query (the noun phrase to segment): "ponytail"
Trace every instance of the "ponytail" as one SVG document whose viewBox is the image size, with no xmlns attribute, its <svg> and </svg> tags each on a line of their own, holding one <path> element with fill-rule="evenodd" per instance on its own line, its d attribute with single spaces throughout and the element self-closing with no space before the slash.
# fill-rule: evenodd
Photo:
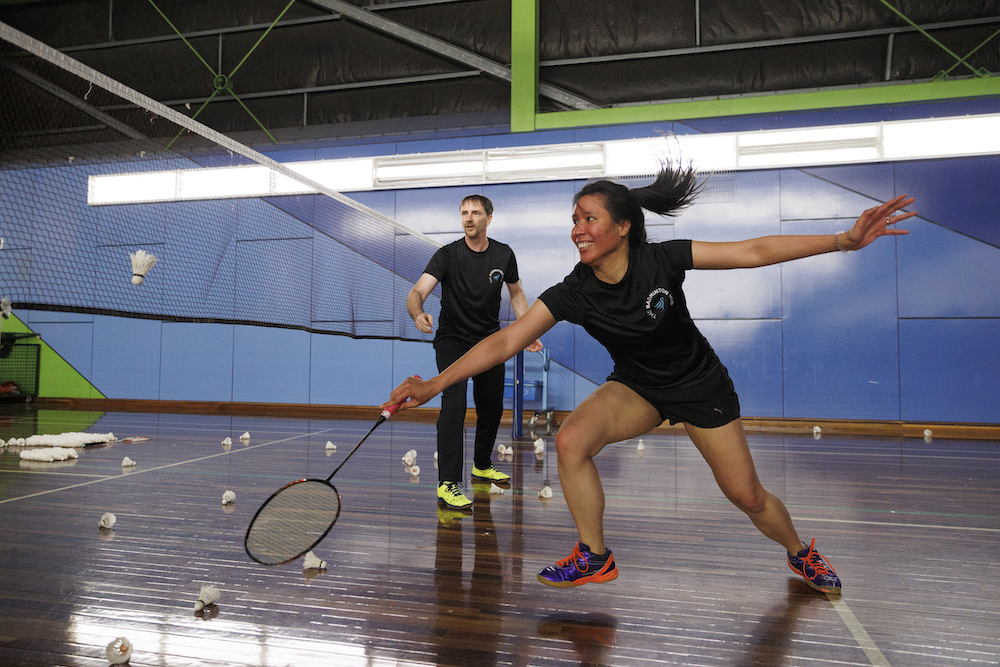
<svg viewBox="0 0 1000 667">
<path fill-rule="evenodd" d="M 661 215 L 674 216 L 692 204 L 702 189 L 703 183 L 699 185 L 693 166 L 677 167 L 664 160 L 655 180 L 649 185 L 631 190 L 625 186 L 608 180 L 599 180 L 586 184 L 574 197 L 574 206 L 584 195 L 599 195 L 614 222 L 627 221 L 631 224 L 628 240 L 632 247 L 647 241 L 643 208 Z"/>
</svg>

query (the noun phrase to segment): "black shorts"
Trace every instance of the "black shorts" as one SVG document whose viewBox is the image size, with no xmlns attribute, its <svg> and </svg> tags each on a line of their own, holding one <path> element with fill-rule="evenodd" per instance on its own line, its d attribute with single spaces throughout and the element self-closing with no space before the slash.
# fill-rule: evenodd
<svg viewBox="0 0 1000 667">
<path fill-rule="evenodd" d="M 687 423 L 700 428 L 715 428 L 723 426 L 740 417 L 739 401 L 732 382 L 724 368 L 719 373 L 715 373 L 703 383 L 696 385 L 688 392 L 683 392 L 680 397 L 687 400 L 678 400 L 678 391 L 658 392 L 639 385 L 613 372 L 607 379 L 627 386 L 638 394 L 655 408 L 663 421 L 668 421 L 672 425 L 678 423 Z"/>
</svg>

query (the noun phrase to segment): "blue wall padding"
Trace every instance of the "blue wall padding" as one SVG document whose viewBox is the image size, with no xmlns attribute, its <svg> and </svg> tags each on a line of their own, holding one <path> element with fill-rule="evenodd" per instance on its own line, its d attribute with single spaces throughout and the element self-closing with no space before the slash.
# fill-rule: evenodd
<svg viewBox="0 0 1000 667">
<path fill-rule="evenodd" d="M 902 419 L 910 421 L 926 421 L 996 423 L 1000 393 L 1000 345 L 1000 319 L 931 319 L 901 320 L 900 325 L 900 380 L 902 403 Z"/>
<path fill-rule="evenodd" d="M 330 201 L 314 196 L 101 207 L 85 206 L 86 173 L 108 172 L 112 166 L 89 166 L 0 172 L 0 233 L 7 242 L 0 271 L 4 292 L 25 303 L 45 292 L 66 305 L 157 313 L 183 295 L 212 317 L 284 324 L 349 334 L 342 336 L 261 326 L 189 323 L 41 311 L 21 313 L 32 327 L 103 393 L 113 398 L 375 405 L 405 376 L 436 374 L 431 337 L 417 332 L 405 309 L 405 297 L 434 248 L 383 228 L 347 229 L 333 220 Z M 754 270 L 689 272 L 684 286 L 691 312 L 733 377 L 745 416 L 1000 423 L 1000 360 L 996 342 L 1000 337 L 1000 195 L 996 191 L 1000 157 L 947 160 L 715 174 L 699 203 L 676 218 L 649 217 L 649 238 L 734 241 L 767 234 L 830 234 L 849 227 L 863 210 L 904 191 L 915 196 L 920 217 L 906 222 L 910 236 L 883 239 L 851 256 L 836 253 Z M 489 235 L 513 247 L 529 302 L 572 270 L 578 254 L 570 241 L 572 198 L 583 180 L 359 193 L 355 199 L 444 244 L 460 238 L 459 201 L 469 193 L 483 193 L 497 205 Z M 655 136 L 660 132 L 733 131 L 917 117 L 937 109 L 950 115 L 983 112 L 982 103 L 973 102 L 764 116 L 489 136 L 432 136 L 422 141 L 323 145 L 270 151 L 277 160 L 298 160 Z M 564 411 L 578 405 L 612 370 L 609 355 L 577 326 L 561 322 L 542 339 L 553 353 L 548 390 L 549 406 Z M 130 285 L 127 252 L 138 246 L 153 251 L 161 259 L 141 289 Z M 80 192 L 80 206 L 72 211 L 56 210 L 40 193 L 50 186 Z M 540 380 L 540 356 L 527 354 L 527 380 Z M 84 279 L 69 284 L 51 266 L 75 272 Z M 438 290 L 424 307 L 438 317 Z M 138 161 L 135 170 L 165 166 Z M 190 161 L 173 160 L 172 167 L 190 167 Z M 501 317 L 512 317 L 505 297 Z M 199 258 L 188 252 L 194 246 L 205 249 Z"/>
</svg>

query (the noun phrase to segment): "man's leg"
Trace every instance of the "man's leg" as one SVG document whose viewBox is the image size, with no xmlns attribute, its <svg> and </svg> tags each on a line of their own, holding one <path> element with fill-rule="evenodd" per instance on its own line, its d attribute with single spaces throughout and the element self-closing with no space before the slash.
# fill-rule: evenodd
<svg viewBox="0 0 1000 667">
<path fill-rule="evenodd" d="M 474 460 L 475 467 L 484 470 L 491 466 L 491 457 L 503 411 L 504 375 L 505 371 L 504 364 L 500 364 L 473 378 L 473 394 L 477 415 L 477 424 L 475 437 Z"/>
<path fill-rule="evenodd" d="M 459 382 L 442 391 L 441 408 L 437 422 L 437 441 L 439 476 L 439 482 L 457 482 L 462 480 L 464 457 L 463 428 L 467 405 L 466 395 L 467 389 L 465 382 Z M 439 372 L 443 371 L 467 351 L 468 346 L 445 339 L 435 342 L 436 361 Z"/>
</svg>

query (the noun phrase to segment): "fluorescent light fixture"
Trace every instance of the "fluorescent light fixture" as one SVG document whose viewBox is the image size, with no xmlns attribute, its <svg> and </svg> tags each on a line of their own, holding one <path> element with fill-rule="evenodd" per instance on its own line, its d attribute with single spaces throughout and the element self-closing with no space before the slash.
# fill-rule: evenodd
<svg viewBox="0 0 1000 667">
<path fill-rule="evenodd" d="M 287 167 L 335 191 L 355 191 L 606 177 L 652 176 L 658 169 L 660 156 L 690 161 L 698 172 L 799 167 L 1000 154 L 1000 114 L 749 132 L 697 134 L 573 144 L 565 144 L 287 163 Z M 90 176 L 87 202 L 93 205 L 299 194 L 313 191 L 296 180 L 258 166 L 247 166 Z"/>
<path fill-rule="evenodd" d="M 179 175 L 178 184 L 178 194 L 181 199 L 205 199 L 255 196 L 266 195 L 270 190 L 271 170 L 262 166 L 249 166 L 251 167 L 215 168 L 192 170 L 182 170 Z"/>
<path fill-rule="evenodd" d="M 886 123 L 883 132 L 883 155 L 886 160 L 941 158 L 962 155 L 1000 154 L 1000 115 L 989 115 Z"/>
<path fill-rule="evenodd" d="M 789 167 L 876 161 L 880 159 L 880 124 L 865 124 L 860 125 L 753 132 L 738 134 L 738 167 L 746 168 Z"/>
<path fill-rule="evenodd" d="M 574 145 L 542 146 L 526 148 L 496 149 L 486 151 L 486 181 L 537 180 L 551 180 L 585 178 L 603 175 L 605 156 L 602 144 L 588 144 L 586 145 Z"/>
<path fill-rule="evenodd" d="M 371 190 L 374 184 L 374 158 L 359 158 L 328 161 L 313 161 L 287 164 L 287 168 L 336 191 L 348 191 Z M 273 194 L 297 194 L 313 192 L 313 189 L 285 175 L 276 173 L 273 190 Z"/>
<path fill-rule="evenodd" d="M 734 133 L 721 133 L 719 134 L 701 134 L 681 135 L 676 137 L 679 144 L 681 156 L 692 161 L 693 165 L 698 172 L 708 172 L 733 170 L 737 168 L 737 141 L 738 135 Z"/>
<path fill-rule="evenodd" d="M 177 196 L 176 187 L 177 171 L 157 172 L 92 176 L 88 178 L 88 205 L 104 205 L 174 200 Z"/>
<path fill-rule="evenodd" d="M 412 186 L 425 186 L 442 185 L 469 182 L 481 182 L 483 170 L 483 155 L 481 151 L 472 153 L 463 152 L 418 156 L 406 156 L 379 158 L 374 159 L 375 187 L 406 184 Z"/>
</svg>

